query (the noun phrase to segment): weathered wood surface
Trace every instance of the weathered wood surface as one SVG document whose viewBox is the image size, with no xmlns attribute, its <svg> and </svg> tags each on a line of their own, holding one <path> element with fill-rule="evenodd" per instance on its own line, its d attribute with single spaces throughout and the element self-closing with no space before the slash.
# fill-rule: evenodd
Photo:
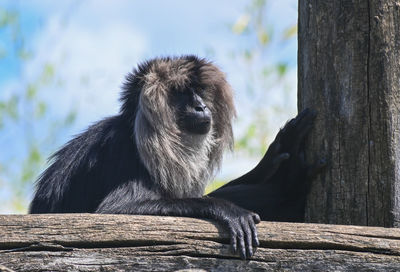
<svg viewBox="0 0 400 272">
<path fill-rule="evenodd" d="M 400 226 L 400 34 L 400 0 L 339 1 L 331 0 L 299 0 L 299 45 L 298 68 L 299 110 L 309 107 L 318 110 L 318 116 L 308 144 L 307 158 L 311 161 L 321 156 L 325 157 L 329 163 L 327 169 L 314 182 L 306 210 L 307 222 L 380 226 Z"/>
<path fill-rule="evenodd" d="M 187 218 L 116 215 L 72 214 L 62 215 L 0 215 L 0 271 L 7 269 L 18 271 L 172 271 L 183 269 L 201 269 L 208 271 L 400 271 L 400 229 L 352 226 L 261 222 L 258 226 L 259 236 L 261 244 L 252 260 L 242 261 L 230 253 L 229 240 L 225 230 L 209 221 Z"/>
</svg>

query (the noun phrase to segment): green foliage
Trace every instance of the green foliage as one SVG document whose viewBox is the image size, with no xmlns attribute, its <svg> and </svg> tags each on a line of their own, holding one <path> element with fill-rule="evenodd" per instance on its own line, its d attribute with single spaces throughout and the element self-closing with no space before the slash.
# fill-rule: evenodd
<svg viewBox="0 0 400 272">
<path fill-rule="evenodd" d="M 248 14 L 244 14 L 239 17 L 234 25 L 233 24 L 232 30 L 234 33 L 239 35 L 246 31 L 248 27 L 250 20 L 250 15 Z"/>
<path fill-rule="evenodd" d="M 252 156 L 256 156 L 264 153 L 267 147 L 266 142 L 271 139 L 269 123 L 271 122 L 268 116 L 282 113 L 287 105 L 280 105 L 269 102 L 269 97 L 276 94 L 272 94 L 269 90 L 280 84 L 284 81 L 289 69 L 289 65 L 285 62 L 280 61 L 273 63 L 264 57 L 268 51 L 271 43 L 278 40 L 283 41 L 294 38 L 297 33 L 297 24 L 291 26 L 278 35 L 274 35 L 275 32 L 274 25 L 267 22 L 268 1 L 264 0 L 253 0 L 247 7 L 244 12 L 232 26 L 232 32 L 247 40 L 247 46 L 230 55 L 235 59 L 244 61 L 248 67 L 244 70 L 248 73 L 243 73 L 247 83 L 247 96 L 254 101 L 252 106 L 248 115 L 253 116 L 251 121 L 240 119 L 238 120 L 247 126 L 245 131 L 236 142 L 235 149 L 248 154 Z"/>
<path fill-rule="evenodd" d="M 298 27 L 297 29 L 297 25 L 298 24 L 294 25 L 285 30 L 284 35 L 283 33 L 283 38 L 287 40 L 288 39 L 290 39 L 296 36 L 297 35 Z"/>
<path fill-rule="evenodd" d="M 215 190 L 219 188 L 225 184 L 226 184 L 226 181 L 220 180 L 215 180 L 207 186 L 205 190 L 205 195 L 206 195 Z"/>
<path fill-rule="evenodd" d="M 42 84 L 46 84 L 50 83 L 53 78 L 55 73 L 54 70 L 55 70 L 53 66 L 49 63 L 46 63 L 43 68 L 43 71 L 40 77 L 40 81 Z"/>
<path fill-rule="evenodd" d="M 14 25 L 18 23 L 18 15 L 16 12 L 8 10 L 2 9 L 0 9 L 0 28 L 4 28 L 10 26 L 10 25 Z"/>
<path fill-rule="evenodd" d="M 289 66 L 285 63 L 279 63 L 276 65 L 276 69 L 279 76 L 282 77 L 286 74 L 288 67 Z"/>
<path fill-rule="evenodd" d="M 232 33 L 236 35 L 244 41 L 246 46 L 240 48 L 228 54 L 233 60 L 246 65 L 243 71 L 242 77 L 244 77 L 246 84 L 245 94 L 241 93 L 241 95 L 247 96 L 247 100 L 250 101 L 250 105 L 243 105 L 243 101 L 238 102 L 239 107 L 247 106 L 245 118 L 239 115 L 238 121 L 240 129 L 239 133 L 236 133 L 234 150 L 242 157 L 256 158 L 258 160 L 265 152 L 271 140 L 275 133 L 273 129 L 279 119 L 287 120 L 295 110 L 295 105 L 288 102 L 282 103 L 274 101 L 270 98 L 275 96 L 285 97 L 284 101 L 290 101 L 289 95 L 295 96 L 295 84 L 291 87 L 287 87 L 285 80 L 290 69 L 289 64 L 284 61 L 279 60 L 274 63 L 267 58 L 271 45 L 279 42 L 283 43 L 296 37 L 297 31 L 297 23 L 281 31 L 277 31 L 273 22 L 269 23 L 267 15 L 268 9 L 268 0 L 253 0 L 246 8 L 231 27 Z M 215 189 L 225 183 L 220 180 L 208 185 L 207 190 Z M 283 91 L 280 93 L 273 93 L 274 88 Z"/>
<path fill-rule="evenodd" d="M 44 167 L 49 150 L 54 150 L 54 145 L 64 129 L 73 124 L 76 118 L 76 112 L 72 111 L 65 117 L 54 118 L 49 111 L 50 106 L 42 97 L 43 88 L 56 84 L 56 67 L 50 62 L 44 64 L 34 77 L 26 78 L 22 73 L 19 79 L 20 85 L 8 96 L 1 96 L 0 101 L 0 132 L 15 131 L 18 137 L 18 146 L 22 149 L 18 153 L 7 158 L 0 159 L 0 183 L 3 194 L 6 190 L 8 197 L 4 200 L 0 199 L 0 204 L 15 212 L 26 212 L 29 194 L 32 190 L 33 181 L 37 178 L 40 170 Z M 11 44 L 15 50 L 11 52 L 0 51 L 4 53 L 4 57 L 13 58 L 22 68 L 29 63 L 35 53 L 30 51 L 26 45 L 24 35 L 20 29 L 20 17 L 17 10 L 0 9 L 0 29 L 9 35 L 6 42 Z M 36 127 L 40 127 L 39 134 Z M 7 148 L 4 143 L 2 148 Z"/>
<path fill-rule="evenodd" d="M 42 156 L 41 152 L 38 147 L 39 146 L 31 146 L 26 159 L 22 167 L 22 171 L 20 179 L 22 185 L 26 185 L 27 183 L 32 181 L 35 178 L 36 172 L 33 166 L 39 166 L 42 161 Z"/>
<path fill-rule="evenodd" d="M 9 117 L 13 120 L 17 120 L 19 116 L 19 114 L 17 108 L 19 100 L 19 97 L 16 95 L 12 95 L 10 98 L 3 101 L 0 101 L 0 124 L 2 124 L 4 119 L 4 118 Z"/>
<path fill-rule="evenodd" d="M 75 121 L 77 116 L 77 112 L 76 111 L 72 111 L 65 117 L 63 125 L 68 126 L 72 125 Z"/>
</svg>

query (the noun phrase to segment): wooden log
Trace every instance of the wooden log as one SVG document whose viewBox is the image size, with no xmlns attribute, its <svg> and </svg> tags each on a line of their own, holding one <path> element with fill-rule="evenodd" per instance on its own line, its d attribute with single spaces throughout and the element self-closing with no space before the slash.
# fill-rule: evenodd
<svg viewBox="0 0 400 272">
<path fill-rule="evenodd" d="M 231 254 L 227 231 L 211 221 L 188 218 L 121 215 L 69 214 L 52 214 L 50 215 L 0 215 L 0 271 L 127 271 L 174 271 L 184 269 L 199 269 L 199 271 L 390 271 L 400 271 L 400 229 L 355 226 L 262 222 L 257 226 L 261 244 L 252 259 L 244 261 Z"/>
</svg>

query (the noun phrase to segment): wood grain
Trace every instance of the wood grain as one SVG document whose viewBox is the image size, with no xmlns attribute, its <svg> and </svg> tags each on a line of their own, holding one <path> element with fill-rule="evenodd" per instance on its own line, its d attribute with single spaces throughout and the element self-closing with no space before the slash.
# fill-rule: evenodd
<svg viewBox="0 0 400 272">
<path fill-rule="evenodd" d="M 327 169 L 314 181 L 306 210 L 307 222 L 394 227 L 400 225 L 400 82 L 400 0 L 338 1 L 299 0 L 299 23 L 298 88 L 299 92 L 298 101 L 299 110 L 310 107 L 318 111 L 318 115 L 307 146 L 307 159 L 311 162 L 324 156 L 328 163 Z"/>
<path fill-rule="evenodd" d="M 285 223 L 262 222 L 257 226 L 261 244 L 252 260 L 242 261 L 230 252 L 229 239 L 224 229 L 210 221 L 188 218 L 118 215 L 69 214 L 53 215 L 0 215 L 0 265 L 0 272 L 7 268 L 16 271 L 174 271 L 182 269 L 202 269 L 206 271 L 361 271 L 400 271 L 400 229 L 371 227 Z"/>
</svg>

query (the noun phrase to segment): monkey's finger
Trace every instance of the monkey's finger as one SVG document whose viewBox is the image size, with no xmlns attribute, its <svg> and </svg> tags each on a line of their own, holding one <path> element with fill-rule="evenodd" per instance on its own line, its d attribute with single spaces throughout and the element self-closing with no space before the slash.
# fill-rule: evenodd
<svg viewBox="0 0 400 272">
<path fill-rule="evenodd" d="M 294 129 L 305 119 L 307 119 L 311 116 L 309 115 L 313 115 L 313 111 L 308 108 L 299 113 L 296 117 L 292 119 L 284 126 L 283 130 L 284 132 L 288 132 L 288 130 Z"/>
<path fill-rule="evenodd" d="M 252 245 L 253 243 L 254 247 L 258 247 L 259 246 L 259 242 L 257 229 L 255 224 L 258 224 L 260 221 L 257 222 L 257 218 L 260 219 L 258 215 L 256 214 L 254 214 L 252 220 L 253 218 L 253 222 L 250 222 L 250 226 L 252 233 Z"/>
<path fill-rule="evenodd" d="M 239 251 L 240 258 L 244 260 L 245 258 L 246 260 L 246 252 L 245 239 L 243 231 L 240 227 L 237 234 L 238 249 Z"/>
<path fill-rule="evenodd" d="M 310 180 L 314 178 L 320 173 L 321 173 L 323 169 L 327 166 L 327 162 L 325 158 L 321 158 L 315 162 L 308 168 L 307 175 L 308 179 L 310 179 Z"/>
<path fill-rule="evenodd" d="M 297 135 L 294 142 L 293 147 L 291 151 L 292 154 L 298 154 L 301 146 L 305 140 L 306 136 L 308 135 L 311 130 L 312 126 L 313 128 L 313 123 L 307 123 L 302 128 Z"/>
<path fill-rule="evenodd" d="M 268 165 L 268 168 L 271 163 L 272 163 L 271 161 L 279 154 L 280 150 L 280 145 L 279 141 L 274 140 L 269 146 L 267 151 L 263 157 L 260 163 L 260 165 Z"/>
<path fill-rule="evenodd" d="M 296 119 L 296 123 L 298 123 L 306 121 L 306 122 L 311 121 L 316 117 L 317 113 L 317 111 L 313 109 L 307 108 L 306 109 L 299 113 L 297 117 L 294 119 Z"/>
<path fill-rule="evenodd" d="M 277 165 L 279 166 L 283 161 L 288 159 L 290 158 L 290 154 L 288 153 L 283 153 L 279 155 L 279 156 L 274 159 L 273 164 L 273 165 Z"/>
<path fill-rule="evenodd" d="M 230 243 L 232 247 L 232 251 L 235 255 L 237 252 L 237 235 L 235 231 L 234 232 L 232 228 L 231 227 L 230 233 L 231 243 Z"/>
<path fill-rule="evenodd" d="M 296 122 L 293 129 L 294 130 L 292 135 L 295 136 L 297 136 L 297 138 L 304 138 L 305 134 L 304 135 L 304 130 L 310 130 L 309 125 L 311 125 L 313 124 L 316 117 L 316 111 L 310 110 L 306 110 L 301 113 L 301 116 Z M 302 135 L 298 135 L 301 134 L 302 132 Z"/>
<path fill-rule="evenodd" d="M 280 152 L 281 144 L 279 143 L 279 139 L 277 142 L 276 138 L 270 145 L 266 153 L 266 156 L 270 156 L 272 157 L 279 153 Z"/>
<path fill-rule="evenodd" d="M 286 123 L 283 128 L 281 128 L 277 135 L 275 140 L 279 140 L 279 142 L 281 142 L 285 140 L 285 136 L 294 134 L 294 131 L 298 125 L 298 124 L 307 114 L 308 110 L 306 109 L 300 113 L 294 118 L 293 118 Z"/>
<path fill-rule="evenodd" d="M 299 131 L 302 131 L 304 126 L 305 125 L 309 123 L 313 123 L 313 119 L 314 121 L 316 115 L 316 111 L 308 109 L 306 109 L 301 112 L 294 118 L 287 122 L 283 128 L 279 131 L 277 137 L 275 138 L 280 140 L 279 141 L 284 146 L 283 149 L 286 150 L 288 144 L 288 146 L 292 146 L 293 145 L 288 143 L 292 143 L 292 137 L 298 135 Z"/>
<path fill-rule="evenodd" d="M 289 159 L 290 158 L 290 154 L 288 153 L 283 153 L 278 156 L 278 157 L 274 159 L 273 163 L 274 167 L 279 167 L 281 163 L 285 160 Z"/>
<path fill-rule="evenodd" d="M 277 171 L 281 165 L 283 161 L 284 161 L 290 158 L 290 154 L 288 153 L 282 153 L 273 160 L 272 164 L 269 168 L 267 172 L 265 173 L 264 180 L 266 181 L 274 175 Z"/>
<path fill-rule="evenodd" d="M 249 258 L 253 255 L 253 233 L 250 227 L 251 224 L 254 224 L 254 222 L 250 222 L 248 220 L 244 220 L 244 222 L 242 222 L 242 226 L 244 235 L 245 246 L 246 252 L 246 257 Z M 251 220 L 252 221 L 252 218 L 248 218 Z"/>
<path fill-rule="evenodd" d="M 252 216 L 253 216 L 253 220 L 255 223 L 256 224 L 260 223 L 261 221 L 260 217 L 257 213 L 253 213 Z"/>
<path fill-rule="evenodd" d="M 302 118 L 297 122 L 295 129 L 296 129 L 296 133 L 299 133 L 305 129 L 308 125 L 313 124 L 316 117 L 316 113 L 317 112 L 309 110 L 304 116 L 303 114 Z"/>
</svg>

